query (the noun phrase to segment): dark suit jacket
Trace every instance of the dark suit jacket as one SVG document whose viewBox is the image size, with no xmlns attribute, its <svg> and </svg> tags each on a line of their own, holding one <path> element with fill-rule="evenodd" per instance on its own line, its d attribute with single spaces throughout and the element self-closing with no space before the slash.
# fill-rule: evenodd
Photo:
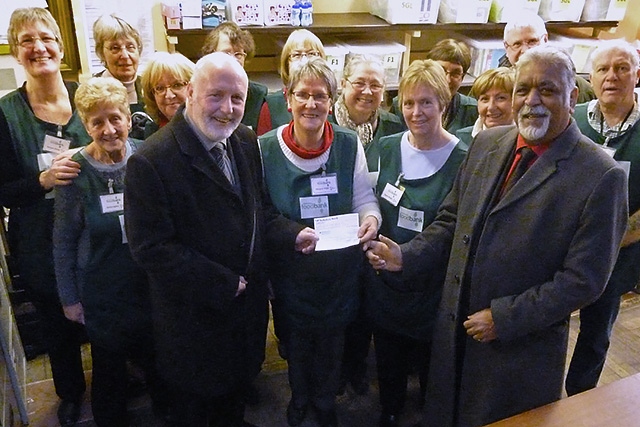
<svg viewBox="0 0 640 427">
<path fill-rule="evenodd" d="M 512 162 L 517 132 L 515 126 L 496 127 L 478 134 L 449 194 L 441 206 L 436 220 L 422 233 L 402 247 L 404 274 L 414 278 L 424 276 L 434 269 L 447 268 L 446 279 L 436 321 L 424 424 L 431 426 L 480 426 L 559 399 L 561 395 L 568 336 L 568 320 L 571 312 L 595 300 L 603 290 L 613 267 L 627 222 L 626 179 L 624 171 L 594 143 L 582 135 L 573 120 L 569 126 L 536 161 L 518 183 L 496 203 L 492 203 Z M 496 341 L 480 343 L 468 337 L 461 326 L 468 315 L 490 307 L 498 336 Z M 453 423 L 454 414 L 458 415 L 458 424 Z"/>
<path fill-rule="evenodd" d="M 265 236 L 269 235 L 276 251 L 279 245 L 293 245 L 297 234 L 303 227 L 276 214 L 263 188 L 260 158 L 255 133 L 241 124 L 229 139 L 229 146 L 235 159 L 243 197 L 237 194 L 186 121 L 181 109 L 172 121 L 150 137 L 144 147 L 129 159 L 126 179 L 125 210 L 127 234 L 133 257 L 149 274 L 158 362 L 161 373 L 170 383 L 182 389 L 207 397 L 226 393 L 251 380 L 259 371 L 263 359 L 268 316 L 266 275 Z M 240 274 L 248 280 L 246 292 L 235 298 Z"/>
</svg>

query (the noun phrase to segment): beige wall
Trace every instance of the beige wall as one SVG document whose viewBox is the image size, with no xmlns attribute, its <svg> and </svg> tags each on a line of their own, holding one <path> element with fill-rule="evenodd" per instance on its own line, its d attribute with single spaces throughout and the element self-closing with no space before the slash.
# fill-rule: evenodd
<svg viewBox="0 0 640 427">
<path fill-rule="evenodd" d="M 313 0 L 314 13 L 332 13 L 355 12 L 369 12 L 368 0 Z M 391 0 L 395 2 L 400 0 Z"/>
</svg>

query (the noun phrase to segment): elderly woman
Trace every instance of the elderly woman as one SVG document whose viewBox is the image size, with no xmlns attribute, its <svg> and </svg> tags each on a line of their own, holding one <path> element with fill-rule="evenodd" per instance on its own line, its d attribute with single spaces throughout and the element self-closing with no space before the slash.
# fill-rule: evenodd
<svg viewBox="0 0 640 427">
<path fill-rule="evenodd" d="M 433 60 L 417 60 L 412 63 L 402 77 L 399 87 L 399 100 L 409 131 L 382 138 L 378 142 L 380 168 L 376 190 L 383 218 L 380 233 L 400 243 L 408 242 L 434 220 L 440 204 L 451 188 L 458 169 L 466 154 L 466 148 L 461 147 L 457 138 L 444 129 L 442 118 L 450 102 L 451 94 L 443 67 Z M 421 392 L 425 391 L 429 362 L 431 332 L 440 297 L 443 278 L 434 276 L 424 292 L 398 293 L 388 282 L 402 279 L 383 272 L 380 276 L 371 273 L 366 292 L 366 310 L 374 324 L 374 338 L 382 412 L 379 427 L 399 426 L 398 420 L 406 399 L 407 376 L 415 365 L 420 375 Z"/>
<path fill-rule="evenodd" d="M 314 34 L 308 30 L 304 29 L 299 29 L 292 32 L 289 36 L 283 47 L 280 58 L 280 75 L 285 89 L 271 94 L 267 95 L 264 103 L 261 108 L 256 132 L 259 136 L 267 132 L 291 121 L 292 115 L 288 107 L 287 96 L 285 91 L 288 86 L 291 71 L 292 67 L 313 57 L 320 57 L 326 60 L 326 54 L 321 40 Z"/>
<path fill-rule="evenodd" d="M 406 128 L 398 117 L 381 108 L 386 82 L 383 62 L 377 57 L 357 55 L 349 60 L 344 69 L 341 84 L 341 93 L 334 106 L 334 114 L 329 116 L 330 121 L 355 131 L 364 147 L 370 171 L 378 171 L 377 144 L 372 143 L 384 136 L 400 132 Z M 357 394 L 365 394 L 368 389 L 366 358 L 370 347 L 371 327 L 362 312 L 355 321 L 347 327 L 343 363 L 338 394 L 343 393 L 349 382 Z"/>
<path fill-rule="evenodd" d="M 255 45 L 254 40 L 251 34 L 248 30 L 242 29 L 234 22 L 229 21 L 220 24 L 207 35 L 202 50 L 203 56 L 210 53 L 218 51 L 223 52 L 235 57 L 242 66 L 245 67 L 245 61 L 249 61 L 254 57 L 255 51 Z M 245 111 L 241 122 L 253 129 L 257 129 L 259 113 L 268 91 L 267 86 L 250 80 L 245 105 Z"/>
<path fill-rule="evenodd" d="M 456 131 L 456 136 L 468 147 L 475 136 L 482 130 L 496 126 L 511 125 L 514 123 L 514 119 L 512 107 L 512 95 L 515 79 L 515 71 L 513 68 L 500 67 L 486 71 L 475 80 L 470 93 L 478 102 L 478 114 L 479 116 L 474 125 Z"/>
<path fill-rule="evenodd" d="M 138 70 L 143 47 L 142 39 L 140 33 L 123 19 L 114 14 L 100 16 L 93 24 L 93 35 L 95 42 L 95 53 L 105 66 L 105 70 L 95 74 L 96 77 L 113 77 L 120 81 L 127 88 L 130 111 L 135 114 L 132 119 L 132 128 L 129 136 L 140 139 L 144 138 L 145 127 L 150 118 L 144 112 L 144 103 L 141 78 L 138 74 Z"/>
<path fill-rule="evenodd" d="M 53 252 L 59 296 L 67 318 L 78 323 L 85 324 L 91 345 L 92 363 L 92 411 L 96 424 L 101 427 L 124 427 L 129 425 L 127 413 L 127 359 L 135 360 L 146 369 L 147 378 L 153 386 L 153 364 L 150 310 L 145 273 L 132 261 L 123 224 L 123 202 L 124 180 L 127 161 L 140 142 L 127 138 L 131 122 L 127 90 L 116 78 L 94 78 L 78 88 L 75 99 L 80 117 L 92 139 L 91 143 L 73 155 L 72 159 L 81 165 L 82 172 L 71 185 L 58 188 L 55 203 L 55 216 L 53 236 L 54 246 Z"/>
<path fill-rule="evenodd" d="M 85 386 L 80 349 L 83 329 L 65 318 L 57 296 L 52 254 L 53 202 L 53 187 L 69 185 L 78 174 L 79 165 L 64 154 L 67 149 L 86 145 L 90 140 L 75 110 L 73 99 L 78 83 L 63 81 L 60 68 L 64 50 L 59 26 L 47 10 L 40 8 L 19 8 L 12 13 L 8 30 L 8 38 L 12 56 L 25 68 L 26 80 L 23 86 L 0 99 L 0 205 L 9 209 L 8 241 L 12 255 L 16 260 L 18 269 L 11 274 L 19 274 L 42 319 L 42 337 L 49 356 L 56 393 L 62 400 L 58 410 L 58 419 L 62 426 L 73 425 L 78 417 Z"/>
<path fill-rule="evenodd" d="M 351 58 L 345 66 L 341 83 L 341 93 L 334 106 L 334 114 L 330 118 L 340 125 L 355 131 L 364 147 L 367 154 L 367 158 L 373 160 L 368 165 L 370 171 L 377 171 L 376 153 L 370 153 L 377 145 L 371 143 L 385 136 L 397 133 L 406 129 L 402 122 L 394 115 L 381 108 L 386 83 L 385 78 L 384 66 L 380 60 L 371 56 L 358 55 Z"/>
<path fill-rule="evenodd" d="M 356 235 L 362 243 L 375 237 L 380 223 L 379 208 L 369 183 L 364 151 L 354 132 L 328 123 L 327 117 L 336 93 L 337 83 L 334 74 L 322 58 L 311 58 L 293 69 L 286 88 L 287 101 L 293 116 L 291 123 L 280 126 L 260 138 L 266 184 L 273 203 L 285 217 L 310 226 L 314 226 L 314 218 L 352 213 L 358 213 L 360 225 Z M 311 255 L 300 256 L 294 251 L 274 253 L 272 281 L 276 298 L 281 300 L 287 323 L 290 329 L 288 356 L 289 379 L 292 396 L 287 411 L 287 419 L 290 427 L 302 424 L 310 404 L 316 408 L 321 426 L 336 426 L 335 397 L 338 385 L 345 327 L 355 317 L 359 303 L 359 278 L 363 264 L 362 250 L 357 244 L 346 248 L 317 252 Z"/>
<path fill-rule="evenodd" d="M 193 73 L 194 63 L 179 53 L 155 52 L 150 57 L 142 77 L 142 85 L 144 96 L 145 109 L 154 121 L 146 122 L 144 139 L 169 122 L 186 99 L 186 89 Z"/>
</svg>

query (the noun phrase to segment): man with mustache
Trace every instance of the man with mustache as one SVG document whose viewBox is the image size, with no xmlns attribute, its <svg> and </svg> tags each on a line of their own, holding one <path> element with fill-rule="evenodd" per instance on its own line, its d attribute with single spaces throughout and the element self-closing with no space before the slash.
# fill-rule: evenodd
<svg viewBox="0 0 640 427">
<path fill-rule="evenodd" d="M 403 282 L 418 289 L 428 276 L 446 269 L 443 293 L 435 323 L 426 403 L 422 425 L 444 427 L 472 427 L 484 425 L 557 400 L 561 396 L 571 312 L 595 300 L 603 290 L 613 267 L 627 222 L 626 175 L 614 160 L 581 134 L 571 115 L 577 95 L 574 66 L 568 54 L 552 47 L 540 46 L 525 52 L 517 63 L 513 105 L 517 126 L 496 127 L 479 133 L 472 144 L 451 191 L 442 204 L 434 222 L 407 244 L 399 245 L 380 235 L 380 242 L 370 242 L 365 249 L 373 268 L 402 272 Z"/>
<path fill-rule="evenodd" d="M 565 388 L 569 396 L 596 387 L 605 362 L 612 329 L 619 311 L 621 295 L 634 289 L 640 277 L 640 181 L 640 112 L 634 91 L 640 76 L 638 51 L 629 43 L 621 39 L 604 42 L 592 53 L 592 70 L 590 78 L 598 99 L 577 106 L 574 116 L 582 133 L 596 142 L 617 161 L 629 168 L 629 213 L 628 228 L 623 240 L 617 261 L 604 293 L 595 302 L 580 310 L 580 330 L 565 382 Z"/>
<path fill-rule="evenodd" d="M 245 427 L 243 392 L 258 372 L 264 358 L 268 309 L 266 244 L 268 240 L 271 250 L 293 247 L 305 253 L 315 250 L 315 231 L 279 216 L 271 204 L 262 181 L 262 166 L 255 132 L 240 123 L 243 115 L 248 83 L 246 72 L 234 57 L 222 52 L 214 52 L 198 60 L 187 89 L 186 106 L 178 111 L 169 123 L 148 138 L 146 144 L 130 157 L 127 167 L 125 199 L 125 219 L 127 235 L 133 257 L 148 274 L 159 372 L 173 389 L 170 427 Z"/>
</svg>

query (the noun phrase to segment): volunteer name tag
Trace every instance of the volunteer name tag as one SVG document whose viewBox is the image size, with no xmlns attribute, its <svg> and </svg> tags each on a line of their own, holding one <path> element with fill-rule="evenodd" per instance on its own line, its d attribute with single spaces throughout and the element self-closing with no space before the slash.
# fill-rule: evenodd
<svg viewBox="0 0 640 427">
<path fill-rule="evenodd" d="M 117 212 L 124 210 L 124 193 L 116 193 L 112 194 L 100 195 L 100 201 L 103 214 Z"/>
<path fill-rule="evenodd" d="M 313 196 L 311 197 L 302 197 L 299 199 L 301 215 L 301 219 L 324 217 L 329 215 L 329 204 L 327 196 Z"/>
<path fill-rule="evenodd" d="M 51 135 L 46 134 L 44 138 L 43 149 L 44 152 L 49 152 L 57 155 L 62 153 L 68 150 L 70 146 L 70 140 Z"/>
<path fill-rule="evenodd" d="M 397 187 L 389 183 L 387 183 L 381 197 L 386 200 L 394 206 L 397 206 L 401 199 L 404 192 L 404 188 L 400 186 Z"/>
<path fill-rule="evenodd" d="M 312 195 L 316 196 L 332 194 L 338 194 L 338 189 L 337 174 L 324 174 L 322 175 L 313 176 L 310 178 L 311 182 L 311 189 Z"/>
<path fill-rule="evenodd" d="M 398 221 L 398 227 L 406 229 L 417 232 L 422 232 L 424 223 L 424 212 L 415 210 L 408 209 L 400 206 L 399 210 Z"/>
</svg>

